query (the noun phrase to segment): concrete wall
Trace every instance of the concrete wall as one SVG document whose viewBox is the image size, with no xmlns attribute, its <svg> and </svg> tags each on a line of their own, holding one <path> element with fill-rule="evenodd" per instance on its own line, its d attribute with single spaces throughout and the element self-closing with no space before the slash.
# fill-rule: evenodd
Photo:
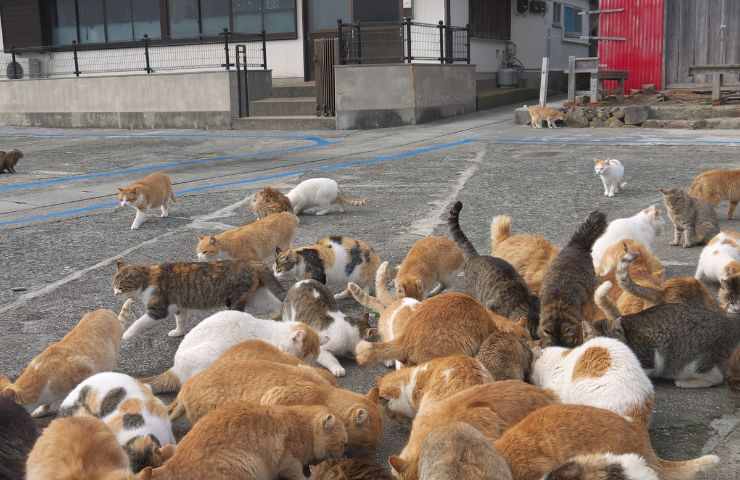
<svg viewBox="0 0 740 480">
<path fill-rule="evenodd" d="M 476 103 L 475 65 L 394 64 L 390 65 L 348 65 L 335 67 L 336 79 L 336 117 L 338 129 L 369 129 L 421 123 L 452 116 L 474 112 Z"/>
</svg>

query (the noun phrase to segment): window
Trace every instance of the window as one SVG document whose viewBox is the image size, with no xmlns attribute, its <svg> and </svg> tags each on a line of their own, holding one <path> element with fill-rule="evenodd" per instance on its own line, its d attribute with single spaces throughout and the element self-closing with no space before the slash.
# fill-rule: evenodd
<svg viewBox="0 0 740 480">
<path fill-rule="evenodd" d="M 132 17 L 131 4 L 125 1 L 117 0 L 106 0 L 105 4 L 107 33 L 107 41 L 114 42 L 130 41 L 134 40 Z"/>
<path fill-rule="evenodd" d="M 469 14 L 471 30 L 471 35 L 475 37 L 502 40 L 510 40 L 511 36 L 511 0 L 469 0 Z"/>
<path fill-rule="evenodd" d="M 400 20 L 400 10 L 398 0 L 375 0 L 371 1 L 365 0 L 354 0 L 354 9 L 353 14 L 355 21 L 368 22 L 395 22 Z"/>
<path fill-rule="evenodd" d="M 260 33 L 263 29 L 268 33 L 296 33 L 296 9 L 295 0 L 232 0 L 233 10 L 233 28 L 234 32 L 251 34 Z"/>
<path fill-rule="evenodd" d="M 583 34 L 583 15 L 578 14 L 584 10 L 579 8 L 567 5 L 563 6 L 564 28 L 564 33 L 565 37 L 578 38 Z"/>
<path fill-rule="evenodd" d="M 553 27 L 562 28 L 562 4 L 559 2 L 553 2 L 552 23 Z"/>
<path fill-rule="evenodd" d="M 199 0 L 169 0 L 168 5 L 170 32 L 172 38 L 193 38 L 200 36 L 199 15 Z"/>
<path fill-rule="evenodd" d="M 223 32 L 225 28 L 231 31 L 230 24 L 230 0 L 201 0 L 201 8 L 202 30 L 203 35 L 211 36 L 215 36 Z"/>
<path fill-rule="evenodd" d="M 292 32 L 295 28 L 295 0 L 264 0 L 263 5 L 264 18 L 263 22 L 264 28 L 267 33 L 273 33 Z"/>
<path fill-rule="evenodd" d="M 145 34 L 154 39 L 158 39 L 162 37 L 161 28 L 161 21 L 160 4 L 158 1 L 146 0 L 132 0 L 131 4 L 133 13 L 133 25 L 134 39 L 139 40 L 143 38 Z"/>
<path fill-rule="evenodd" d="M 106 41 L 105 32 L 105 22 L 103 4 L 100 0 L 77 0 L 78 4 L 78 9 L 79 39 L 80 43 L 103 43 Z"/>
<path fill-rule="evenodd" d="M 69 45 L 77 39 L 76 5 L 74 0 L 51 0 L 49 3 L 49 11 L 52 35 L 52 40 L 55 45 Z"/>
</svg>

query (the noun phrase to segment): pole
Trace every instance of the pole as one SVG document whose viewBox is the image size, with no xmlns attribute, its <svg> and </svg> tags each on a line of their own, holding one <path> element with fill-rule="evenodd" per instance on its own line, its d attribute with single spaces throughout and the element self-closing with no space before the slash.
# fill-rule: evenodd
<svg viewBox="0 0 740 480">
<path fill-rule="evenodd" d="M 77 42 L 78 41 L 74 40 L 72 41 L 73 47 L 73 53 L 74 65 L 75 69 L 74 72 L 77 77 L 79 77 L 81 73 L 79 69 L 78 56 Z"/>
<path fill-rule="evenodd" d="M 441 65 L 445 63 L 445 33 L 445 28 L 444 23 L 441 19 L 438 23 L 439 35 L 440 61 Z"/>
<path fill-rule="evenodd" d="M 362 65 L 362 40 L 360 22 L 361 21 L 357 21 L 357 47 L 358 63 Z"/>
<path fill-rule="evenodd" d="M 225 65 L 224 65 L 227 71 L 229 71 L 231 66 L 230 62 L 229 41 L 229 33 L 228 28 L 224 28 L 222 34 L 224 38 L 225 61 Z"/>
<path fill-rule="evenodd" d="M 150 64 L 149 45 L 149 39 L 148 34 L 145 34 L 144 37 L 145 58 L 146 64 L 146 69 L 147 74 L 151 74 L 153 71 Z"/>
<path fill-rule="evenodd" d="M 543 57 L 542 62 L 541 82 L 539 103 L 542 108 L 546 105 L 547 97 L 548 80 L 549 72 L 549 57 Z"/>
<path fill-rule="evenodd" d="M 411 28 L 411 19 L 407 17 L 404 19 L 406 28 L 407 45 L 406 43 L 407 49 L 407 54 L 406 58 L 407 58 L 409 64 L 412 63 L 412 51 Z"/>
<path fill-rule="evenodd" d="M 267 71 L 267 64 L 266 43 L 266 31 L 263 29 L 261 33 L 262 35 L 262 49 L 263 63 L 262 61 L 263 70 Z M 245 60 L 245 64 L 246 66 L 246 62 Z"/>
<path fill-rule="evenodd" d="M 343 23 L 340 17 L 337 21 L 337 33 L 339 52 L 339 64 L 342 65 L 345 63 L 344 54 L 344 50 L 343 45 L 344 47 L 343 34 Z"/>
<path fill-rule="evenodd" d="M 467 64 L 471 64 L 471 52 L 470 31 L 470 24 L 467 24 L 465 29 L 466 33 L 466 60 Z"/>
</svg>

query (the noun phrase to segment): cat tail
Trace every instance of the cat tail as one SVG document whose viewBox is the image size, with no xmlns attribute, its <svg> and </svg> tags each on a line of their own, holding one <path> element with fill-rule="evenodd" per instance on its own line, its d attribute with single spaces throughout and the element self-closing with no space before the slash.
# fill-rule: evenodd
<svg viewBox="0 0 740 480">
<path fill-rule="evenodd" d="M 402 343 L 403 336 L 388 342 L 374 342 L 360 341 L 355 348 L 356 361 L 360 365 L 371 363 L 377 363 L 388 360 L 404 360 L 404 351 L 402 347 Z"/>
<path fill-rule="evenodd" d="M 719 463 L 719 457 L 715 455 L 706 455 L 692 460 L 679 461 L 658 460 L 662 478 L 666 480 L 693 480 L 699 473 L 709 471 L 716 467 Z"/>
<path fill-rule="evenodd" d="M 617 278 L 617 282 L 621 289 L 655 304 L 663 303 L 663 292 L 658 289 L 640 285 L 634 282 L 630 276 L 629 267 L 641 254 L 635 251 L 631 252 L 627 251 L 618 262 L 616 274 Z M 627 249 L 625 243 L 625 250 Z"/>
<path fill-rule="evenodd" d="M 375 283 L 375 293 L 378 300 L 387 307 L 396 300 L 395 296 L 390 293 L 386 287 L 388 280 L 388 274 L 389 262 L 385 260 L 378 268 L 376 272 Z"/>
<path fill-rule="evenodd" d="M 447 223 L 450 231 L 450 234 L 454 240 L 463 251 L 466 259 L 472 257 L 478 256 L 478 253 L 473 244 L 469 240 L 462 230 L 459 223 L 459 214 L 463 207 L 462 202 L 457 201 L 450 209 Z"/>
<path fill-rule="evenodd" d="M 169 421 L 173 422 L 178 419 L 186 413 L 185 406 L 180 400 L 178 395 L 168 407 Z"/>
<path fill-rule="evenodd" d="M 585 221 L 579 225 L 569 242 L 569 245 L 573 245 L 590 251 L 596 240 L 603 234 L 607 227 L 606 215 L 596 209 L 595 211 L 591 212 Z"/>
<path fill-rule="evenodd" d="M 347 288 L 356 302 L 365 307 L 376 312 L 381 313 L 385 310 L 386 306 L 377 298 L 372 296 L 356 284 L 352 282 L 347 284 Z"/>
<path fill-rule="evenodd" d="M 118 315 L 118 319 L 121 324 L 124 328 L 131 323 L 132 320 L 134 319 L 132 310 L 132 306 L 134 301 L 131 297 L 124 302 Z"/>
<path fill-rule="evenodd" d="M 621 315 L 617 307 L 608 295 L 613 285 L 611 281 L 604 281 L 596 290 L 594 296 L 594 300 L 596 304 L 605 314 L 610 324 L 614 324 Z"/>
<path fill-rule="evenodd" d="M 170 199 L 172 203 L 176 203 L 176 198 L 172 187 L 171 184 L 169 190 L 168 194 L 169 198 Z"/>
<path fill-rule="evenodd" d="M 179 391 L 181 384 L 180 380 L 174 372 L 170 368 L 168 370 L 158 375 L 139 379 L 141 382 L 149 385 L 155 394 L 169 392 L 175 392 Z"/>
<path fill-rule="evenodd" d="M 493 254 L 496 246 L 511 236 L 511 226 L 512 218 L 506 215 L 498 215 L 492 219 L 490 227 L 490 233 L 491 253 Z"/>
<path fill-rule="evenodd" d="M 623 189 L 627 186 L 627 182 L 622 182 L 619 184 L 619 188 L 621 189 Z"/>
<path fill-rule="evenodd" d="M 13 383 L 8 377 L 7 377 L 3 375 L 0 375 L 0 392 L 1 392 L 8 387 L 14 384 Z"/>
<path fill-rule="evenodd" d="M 367 206 L 367 199 L 363 198 L 355 198 L 345 195 L 340 192 L 337 196 L 336 201 L 339 205 L 356 206 Z"/>
</svg>

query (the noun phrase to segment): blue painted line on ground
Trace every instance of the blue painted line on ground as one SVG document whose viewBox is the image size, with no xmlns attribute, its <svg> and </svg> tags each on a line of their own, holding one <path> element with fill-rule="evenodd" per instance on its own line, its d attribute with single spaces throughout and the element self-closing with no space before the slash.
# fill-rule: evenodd
<svg viewBox="0 0 740 480">
<path fill-rule="evenodd" d="M 600 138 L 567 137 L 551 138 L 513 138 L 501 137 L 493 140 L 493 143 L 498 144 L 539 145 L 636 145 L 655 146 L 653 145 L 675 146 L 694 146 L 711 145 L 740 146 L 740 139 L 709 139 L 693 138 L 681 139 L 677 138 L 673 139 L 669 138 L 644 138 L 622 137 Z"/>
<path fill-rule="evenodd" d="M 325 172 L 339 170 L 357 166 L 369 166 L 380 163 L 405 159 L 426 153 L 449 149 L 475 142 L 470 139 L 464 139 L 452 142 L 421 147 L 397 153 L 380 155 L 369 159 L 362 159 L 318 167 L 316 170 Z M 52 219 L 69 217 L 98 210 L 111 208 L 117 205 L 117 201 L 112 200 L 81 207 L 25 217 L 10 220 L 0 221 L 0 226 L 9 225 L 18 225 L 48 220 Z M 178 190 L 175 194 L 180 195 L 195 193 L 227 187 L 253 184 L 266 181 L 299 176 L 311 171 L 313 169 L 308 169 L 295 170 L 245 179 Z"/>
<path fill-rule="evenodd" d="M 0 138 L 14 137 L 33 138 L 66 138 L 70 139 L 89 138 L 111 139 L 116 138 L 126 139 L 159 138 L 172 138 L 176 139 L 191 138 L 242 138 L 257 139 L 261 138 L 278 139 L 295 139 L 319 142 L 334 143 L 334 140 L 327 139 L 318 135 L 312 135 L 281 133 L 204 132 L 200 131 L 188 132 L 167 132 L 163 131 L 131 132 L 122 133 L 114 132 L 107 133 L 101 132 L 89 132 L 89 133 L 74 131 L 50 132 L 34 132 L 0 129 Z"/>
</svg>

